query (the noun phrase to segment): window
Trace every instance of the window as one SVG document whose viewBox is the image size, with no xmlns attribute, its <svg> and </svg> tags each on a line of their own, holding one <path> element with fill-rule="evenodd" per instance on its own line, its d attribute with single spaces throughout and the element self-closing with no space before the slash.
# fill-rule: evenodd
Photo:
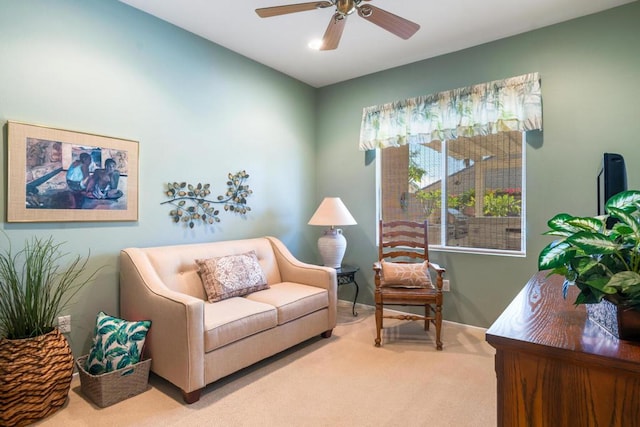
<svg viewBox="0 0 640 427">
<path fill-rule="evenodd" d="M 542 130 L 542 100 L 540 79 L 537 72 L 365 108 L 363 110 L 359 147 L 363 151 L 378 149 L 378 173 L 379 216 L 386 220 L 394 219 L 429 220 L 429 241 L 432 246 L 459 251 L 525 255 L 525 149 L 525 131 Z"/>
<path fill-rule="evenodd" d="M 386 220 L 429 220 L 429 246 L 445 249 L 489 253 L 525 254 L 524 227 L 525 212 L 524 181 L 524 132 L 512 131 L 481 136 L 408 144 L 379 150 L 379 177 L 380 217 Z"/>
</svg>

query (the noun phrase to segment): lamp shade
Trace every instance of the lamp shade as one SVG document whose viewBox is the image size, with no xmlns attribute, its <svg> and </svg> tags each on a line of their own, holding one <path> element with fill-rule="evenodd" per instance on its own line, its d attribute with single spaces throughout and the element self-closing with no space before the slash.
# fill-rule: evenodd
<svg viewBox="0 0 640 427">
<path fill-rule="evenodd" d="M 330 228 L 324 231 L 324 235 L 319 238 L 318 243 L 318 248 L 323 260 L 323 265 L 335 268 L 340 268 L 347 244 L 341 229 L 335 229 L 335 226 L 346 225 L 353 225 L 357 224 L 355 220 L 339 197 L 326 197 L 322 202 L 308 223 L 310 225 L 330 226 Z"/>
<path fill-rule="evenodd" d="M 308 223 L 309 225 L 328 226 L 355 225 L 357 223 L 344 204 L 339 197 L 325 197 Z"/>
</svg>

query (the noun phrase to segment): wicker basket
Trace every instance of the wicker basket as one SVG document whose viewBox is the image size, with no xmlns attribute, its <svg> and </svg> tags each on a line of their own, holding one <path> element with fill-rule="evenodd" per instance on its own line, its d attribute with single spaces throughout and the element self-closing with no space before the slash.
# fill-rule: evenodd
<svg viewBox="0 0 640 427">
<path fill-rule="evenodd" d="M 81 391 L 97 405 L 101 408 L 112 405 L 128 398 L 132 397 L 145 391 L 149 388 L 148 384 L 148 380 L 151 363 L 151 359 L 146 359 L 134 365 L 100 375 L 92 375 L 85 370 L 86 362 L 88 354 L 77 359 L 76 361 L 81 383 Z"/>
<path fill-rule="evenodd" d="M 73 372 L 73 356 L 67 340 L 57 328 L 48 333 L 34 338 L 12 340 L 0 339 L 0 426 L 20 426 L 30 424 L 54 413 L 64 405 L 67 399 Z"/>
</svg>

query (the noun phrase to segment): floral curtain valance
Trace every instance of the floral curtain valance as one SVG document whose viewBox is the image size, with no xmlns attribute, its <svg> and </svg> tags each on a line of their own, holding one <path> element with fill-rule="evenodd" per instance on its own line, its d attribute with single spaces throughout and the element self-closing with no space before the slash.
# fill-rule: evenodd
<svg viewBox="0 0 640 427">
<path fill-rule="evenodd" d="M 540 80 L 537 72 L 502 80 L 490 82 L 444 92 L 366 108 L 363 111 L 359 148 L 364 151 L 379 148 L 395 147 L 411 143 L 425 143 L 434 140 L 441 140 L 492 134 L 504 131 L 524 131 L 542 129 L 542 106 Z"/>
</svg>

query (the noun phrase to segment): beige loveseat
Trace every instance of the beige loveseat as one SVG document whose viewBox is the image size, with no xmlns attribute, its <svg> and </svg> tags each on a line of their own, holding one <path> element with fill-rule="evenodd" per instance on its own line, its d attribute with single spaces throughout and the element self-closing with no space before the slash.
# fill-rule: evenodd
<svg viewBox="0 0 640 427">
<path fill-rule="evenodd" d="M 295 259 L 281 241 L 272 237 L 147 248 L 127 248 L 120 252 L 120 315 L 127 320 L 151 320 L 152 324 L 145 345 L 145 355 L 152 358 L 152 371 L 180 388 L 187 404 L 199 400 L 202 389 L 212 382 L 317 335 L 329 338 L 336 323 L 337 297 L 336 273 L 334 269 L 303 263 Z M 245 253 L 254 250 L 270 287 L 242 297 L 234 297 L 212 303 L 208 302 L 195 260 Z"/>
</svg>

